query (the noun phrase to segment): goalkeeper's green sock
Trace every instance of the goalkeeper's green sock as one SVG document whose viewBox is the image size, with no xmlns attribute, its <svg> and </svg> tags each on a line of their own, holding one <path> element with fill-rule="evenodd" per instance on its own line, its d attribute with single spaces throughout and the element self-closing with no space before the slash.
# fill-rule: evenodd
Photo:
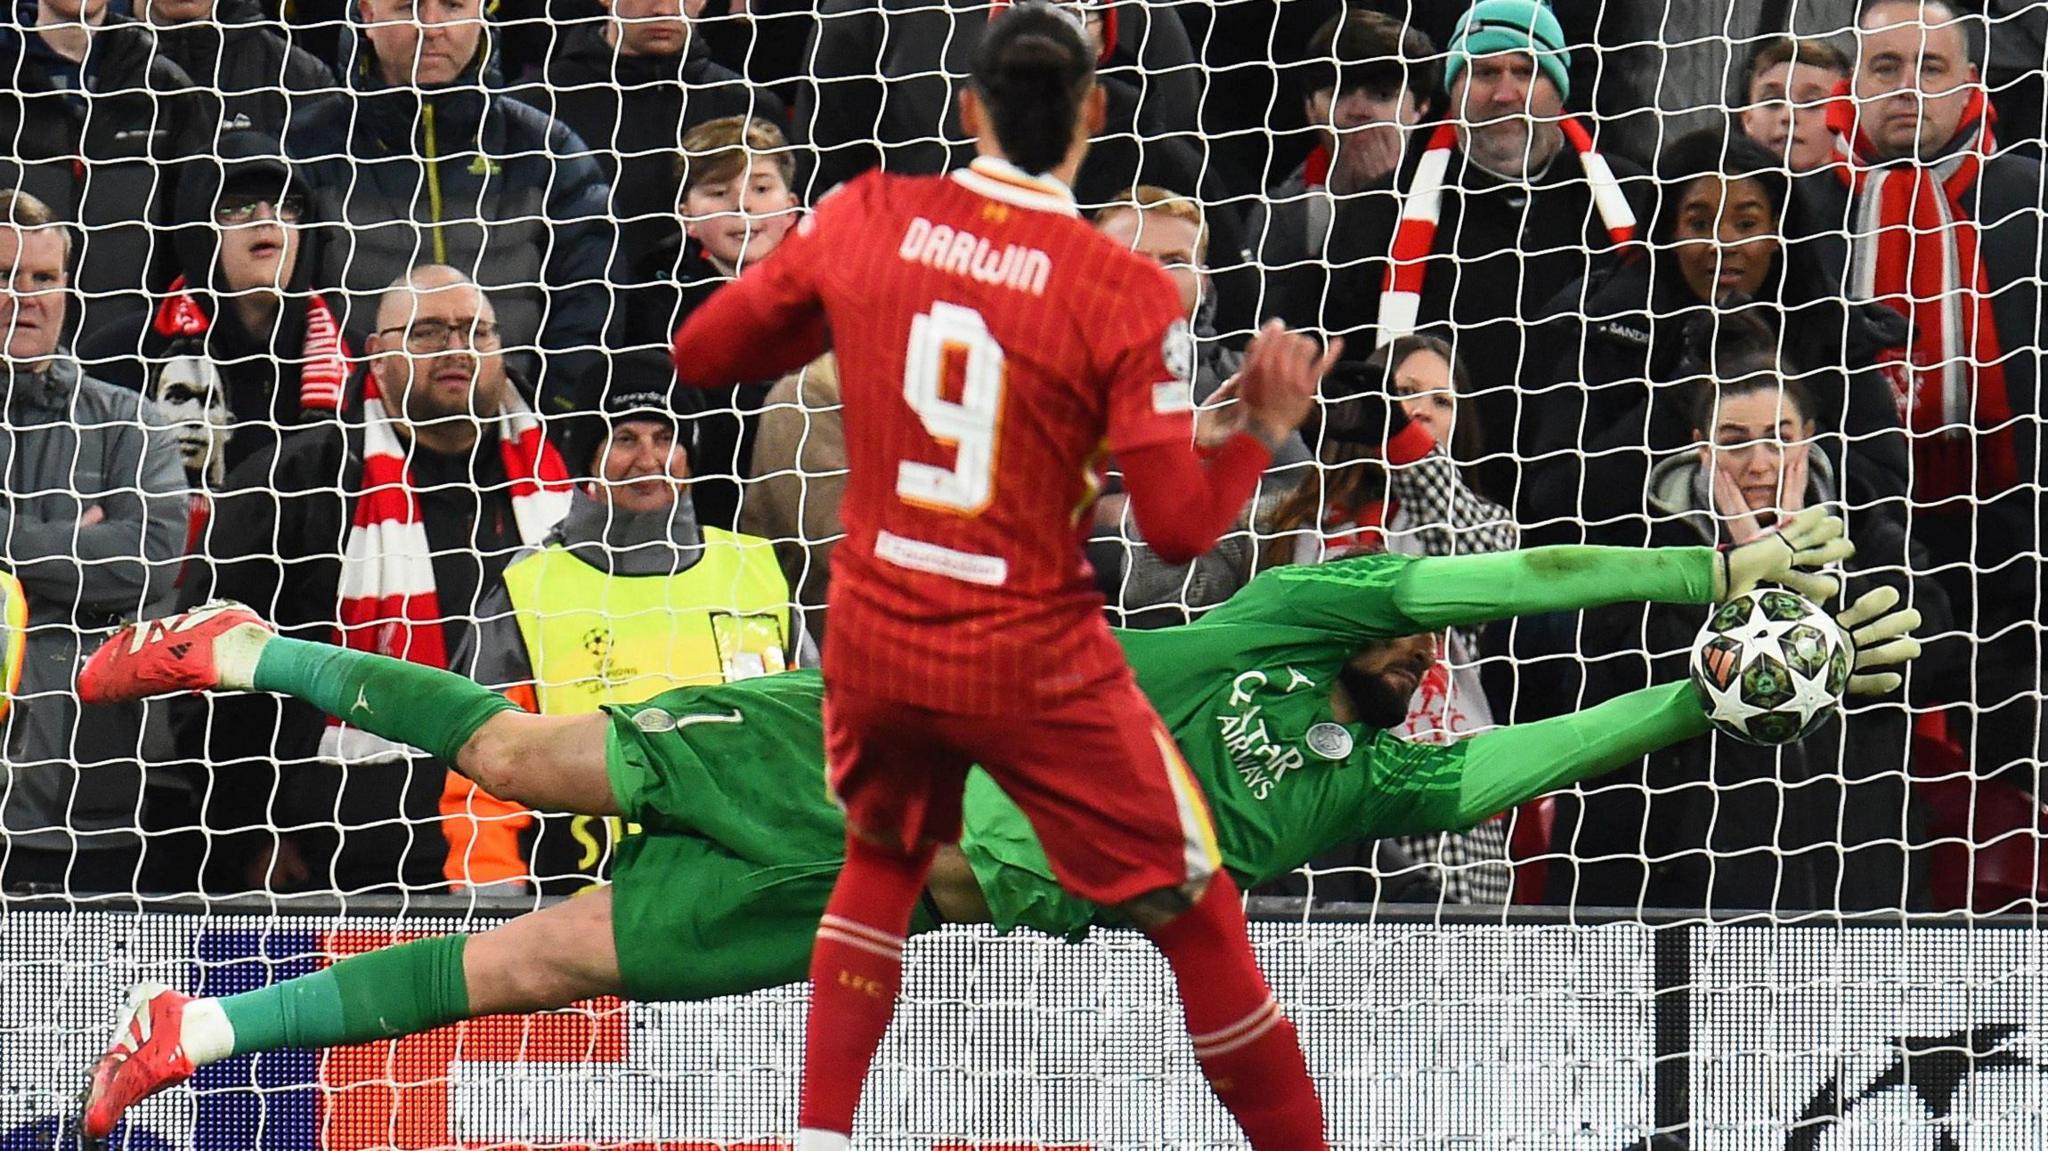
<svg viewBox="0 0 2048 1151">
<path fill-rule="evenodd" d="M 181 1037 L 188 1057 L 198 1066 L 235 1055 L 286 1048 L 311 1049 L 350 1045 L 422 1032 L 469 1016 L 469 994 L 462 962 L 468 935 L 457 934 L 413 941 L 346 958 L 321 971 L 250 992 L 214 999 L 199 999 L 186 1006 L 181 1023 Z"/>
<path fill-rule="evenodd" d="M 464 744 L 485 722 L 501 712 L 518 709 L 514 703 L 467 678 L 448 671 L 334 645 L 265 634 L 248 672 L 231 669 L 231 664 L 250 664 L 248 651 L 216 651 L 223 686 L 279 692 L 302 699 L 364 731 L 420 749 L 452 765 Z"/>
</svg>

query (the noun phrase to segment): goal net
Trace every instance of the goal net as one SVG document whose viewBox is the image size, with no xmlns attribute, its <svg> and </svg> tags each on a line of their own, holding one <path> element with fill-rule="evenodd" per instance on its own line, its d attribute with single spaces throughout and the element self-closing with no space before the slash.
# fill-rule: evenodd
<svg viewBox="0 0 2048 1151">
<path fill-rule="evenodd" d="M 1100 50 L 1106 119 L 1071 190 L 1098 229 L 1158 261 L 1183 295 L 1191 330 L 1168 354 L 1203 421 L 1225 421 L 1248 339 L 1273 318 L 1350 345 L 1306 433 L 1281 446 L 1245 513 L 1207 557 L 1169 565 L 1146 547 L 1113 465 L 1086 554 L 1115 624 L 1148 632 L 1197 621 L 1270 569 L 1389 551 L 1417 557 L 1511 557 L 1541 546 L 1732 547 L 1825 504 L 1846 519 L 1859 554 L 1842 568 L 1851 596 L 1888 585 L 1924 618 L 1925 653 L 1899 693 L 1852 701 L 1816 735 L 1784 748 L 1686 730 L 1477 824 L 1383 815 L 1412 779 L 1361 773 L 1360 825 L 1251 892 L 1254 940 L 1301 1035 L 1339 1147 L 2038 1147 L 2048 1083 L 2035 925 L 2042 883 L 2041 212 L 2048 5 L 2019 0 L 1463 4 L 1063 1 Z M 85 706 L 75 690 L 82 661 L 116 628 L 221 597 L 246 601 L 288 635 L 450 668 L 544 714 L 815 664 L 846 476 L 837 364 L 701 394 L 674 390 L 675 327 L 842 184 L 875 167 L 904 174 L 959 169 L 975 154 L 955 105 L 983 26 L 1001 6 L 952 0 L 46 0 L 0 30 L 13 81 L 0 96 L 7 567 L 26 642 L 0 757 L 0 1151 L 66 1142 L 71 1105 L 127 987 L 141 980 L 226 997 L 284 982 L 398 940 L 483 930 L 605 882 L 634 838 L 671 828 L 495 798 L 428 753 L 265 691 Z M 610 999 L 349 1048 L 236 1055 L 133 1111 L 116 1142 L 155 1148 L 787 1147 L 801 1059 L 800 984 L 695 1004 Z M 860 1145 L 925 1149 L 1234 1146 L 1193 1059 L 1164 966 L 1128 931 L 1073 940 L 952 923 L 913 941 L 903 1004 L 861 1112 Z M 1217 666 L 1214 707 L 1162 699 L 1219 816 L 1257 823 L 1268 794 L 1316 774 L 1394 770 L 1364 745 L 1465 743 L 1568 717 L 1686 675 L 1705 606 L 1594 603 L 1469 622 L 1435 634 L 1433 662 L 1384 724 L 1333 713 L 1295 732 L 1262 710 L 1268 672 Z M 935 340 L 934 484 L 958 483 L 972 457 L 967 346 Z M 1500 603 L 1548 602 L 1576 554 L 1501 569 Z M 799 843 L 809 817 L 756 786 L 765 840 Z M 1031 271 L 988 266 L 955 238 L 939 258 L 989 283 Z M 708 720 L 658 709 L 632 721 L 650 739 Z M 1306 645 L 1356 618 L 1290 617 Z M 1314 691 L 1371 673 L 1288 668 Z M 1791 707 L 1772 685 L 1741 685 L 1753 711 Z"/>
</svg>

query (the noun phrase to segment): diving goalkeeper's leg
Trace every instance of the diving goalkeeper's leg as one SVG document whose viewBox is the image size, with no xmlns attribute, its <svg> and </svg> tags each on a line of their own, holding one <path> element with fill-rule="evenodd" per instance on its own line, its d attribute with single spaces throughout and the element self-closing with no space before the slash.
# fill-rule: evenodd
<svg viewBox="0 0 2048 1151">
<path fill-rule="evenodd" d="M 111 1045 L 92 1070 L 80 1116 L 81 1134 L 94 1140 L 106 1137 L 129 1106 L 188 1079 L 198 1067 L 234 1056 L 283 1048 L 310 1049 L 349 1045 L 413 1034 L 471 1017 L 556 1008 L 623 989 L 613 931 L 611 890 L 600 889 L 519 917 L 483 934 L 439 936 L 400 944 L 340 960 L 328 968 L 250 992 L 219 998 L 191 997 L 154 983 L 131 988 Z"/>
<path fill-rule="evenodd" d="M 116 702 L 181 691 L 224 690 L 276 691 L 305 701 L 351 725 L 439 757 L 493 795 L 531 807 L 595 815 L 619 814 L 604 765 L 608 722 L 604 715 L 538 716 L 523 712 L 507 699 L 462 676 L 443 670 L 339 646 L 278 636 L 266 622 L 243 605 L 222 602 L 158 620 L 140 621 L 117 631 L 80 669 L 77 692 L 85 703 Z"/>
</svg>

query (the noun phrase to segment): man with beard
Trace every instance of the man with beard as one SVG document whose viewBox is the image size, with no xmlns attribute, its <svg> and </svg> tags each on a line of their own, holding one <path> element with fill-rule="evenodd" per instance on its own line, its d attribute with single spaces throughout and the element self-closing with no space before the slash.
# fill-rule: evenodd
<svg viewBox="0 0 2048 1151">
<path fill-rule="evenodd" d="M 234 469 L 220 495 L 205 546 L 212 581 L 187 579 L 184 603 L 220 594 L 267 605 L 277 624 L 296 637 L 444 669 L 513 554 L 542 541 L 570 506 L 568 470 L 506 370 L 493 302 L 470 279 L 451 267 L 427 264 L 398 280 L 379 300 L 362 387 L 360 420 L 304 428 Z M 312 709 L 255 696 L 215 701 L 186 728 L 194 759 L 289 773 L 274 810 L 264 784 L 213 789 L 209 826 L 248 832 L 209 851 L 210 889 L 264 886 L 345 890 L 440 885 L 447 848 L 437 825 L 446 769 L 413 750 L 329 720 Z"/>
<path fill-rule="evenodd" d="M 1431 130 L 1410 132 L 1410 147 L 1391 179 L 1338 199 L 1326 249 L 1329 274 L 1298 268 L 1277 283 L 1268 309 L 1291 323 L 1345 335 L 1372 328 L 1375 340 L 1350 339 L 1355 358 L 1422 328 L 1447 324 L 1456 330 L 1456 354 L 1470 367 L 1474 406 L 1484 442 L 1507 449 L 1527 422 L 1517 388 L 1554 292 L 1610 261 L 1619 247 L 1635 241 L 1649 182 L 1638 165 L 1595 149 L 1590 122 L 1565 114 L 1571 58 L 1558 18 L 1539 0 L 1478 0 L 1459 21 L 1444 58 L 1447 117 Z M 1477 469 L 1480 490 L 1514 491 L 1516 457 L 1503 450 Z"/>
<path fill-rule="evenodd" d="M 137 986 L 84 1100 L 83 1133 L 103 1137 L 130 1104 L 190 1077 L 195 1067 L 249 1051 L 348 1044 L 416 1032 L 472 1016 L 553 1008 L 607 992 L 648 1000 L 699 1000 L 803 979 L 817 923 L 841 866 L 845 816 L 815 784 L 823 775 L 822 681 L 807 670 L 676 692 L 590 716 L 531 716 L 461 676 L 281 636 L 240 605 L 215 605 L 117 634 L 80 674 L 80 695 L 102 701 L 180 690 L 281 691 L 438 755 L 494 793 L 540 807 L 625 816 L 645 829 L 621 843 L 612 886 L 520 917 L 489 932 L 424 939 L 341 960 L 321 972 L 227 999 L 193 998 L 155 984 Z M 1391 735 L 1434 654 L 1432 631 L 1529 612 L 1569 610 L 1632 600 L 1708 603 L 1770 580 L 1825 598 L 1835 583 L 1814 570 L 1849 554 L 1839 519 L 1807 514 L 1768 538 L 1735 550 L 1559 548 L 1425 559 L 1386 554 L 1270 571 L 1198 623 L 1120 636 L 1125 653 L 1211 805 L 1223 863 L 1246 888 L 1284 874 L 1343 841 L 1468 825 L 1522 801 L 1709 730 L 1690 682 L 1665 683 L 1571 716 L 1490 732 L 1450 746 L 1405 743 Z M 1021 811 L 978 769 L 968 780 L 963 841 L 940 853 L 914 926 L 984 921 L 1076 938 L 1114 915 L 1064 893 Z M 1918 653 L 1908 632 L 1918 618 L 1887 591 L 1841 614 L 1858 647 L 1853 691 L 1892 691 L 1901 679 L 1887 670 Z"/>
</svg>

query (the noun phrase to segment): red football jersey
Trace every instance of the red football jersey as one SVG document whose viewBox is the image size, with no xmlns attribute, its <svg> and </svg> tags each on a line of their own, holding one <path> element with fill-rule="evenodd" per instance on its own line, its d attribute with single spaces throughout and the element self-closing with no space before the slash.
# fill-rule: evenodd
<svg viewBox="0 0 2048 1151">
<path fill-rule="evenodd" d="M 1116 671 L 1123 657 L 1110 634 L 1082 547 L 1109 453 L 1192 439 L 1192 343 L 1178 294 L 1163 269 L 1099 234 L 1077 214 L 1065 187 L 984 159 L 948 176 L 908 177 L 869 172 L 826 199 L 770 257 L 730 287 L 768 331 L 811 333 L 821 312 L 838 358 L 850 474 L 840 514 L 848 536 L 833 553 L 827 677 L 879 696 L 952 712 L 992 713 L 1061 697 Z"/>
</svg>

